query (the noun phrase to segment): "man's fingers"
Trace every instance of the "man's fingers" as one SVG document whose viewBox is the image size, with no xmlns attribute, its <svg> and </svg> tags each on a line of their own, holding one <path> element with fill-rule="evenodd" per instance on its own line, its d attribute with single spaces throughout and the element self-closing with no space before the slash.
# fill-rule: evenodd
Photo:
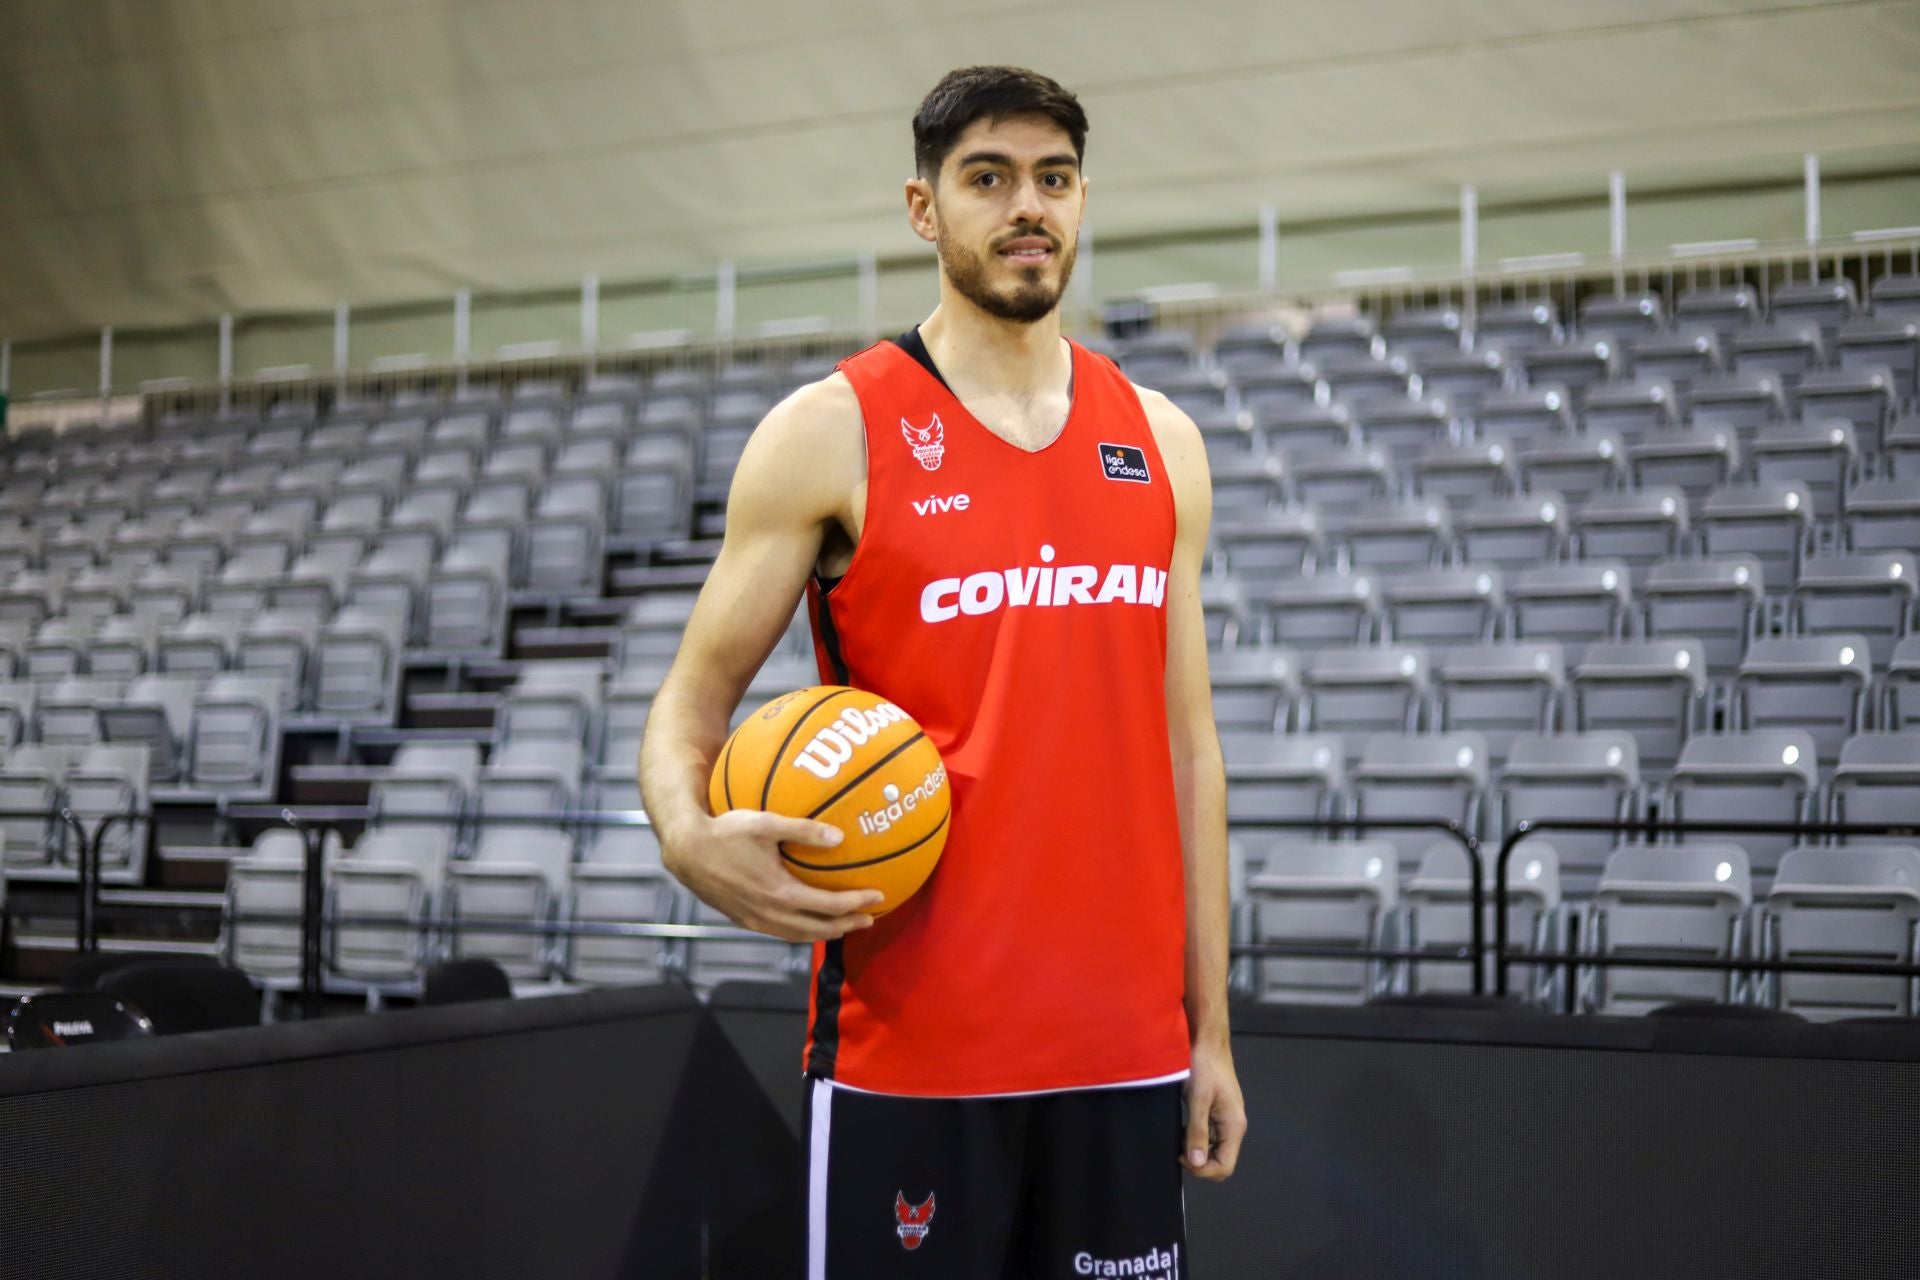
<svg viewBox="0 0 1920 1280">
<path fill-rule="evenodd" d="M 795 818 L 763 811 L 755 813 L 755 826 L 758 833 L 770 839 L 814 847 L 829 848 L 839 845 L 845 836 L 842 830 L 833 825 L 808 819 Z"/>
<path fill-rule="evenodd" d="M 1229 1111 L 1216 1119 L 1216 1140 L 1212 1163 L 1220 1168 L 1218 1176 L 1224 1178 L 1231 1175 L 1237 1165 L 1237 1160 L 1247 1129 L 1247 1124 L 1244 1114 Z"/>
<path fill-rule="evenodd" d="M 1188 1096 L 1188 1117 L 1183 1148 L 1185 1164 L 1196 1172 L 1202 1172 L 1208 1162 L 1210 1147 L 1209 1123 L 1213 1100 L 1211 1090 L 1203 1086 L 1193 1086 Z"/>
<path fill-rule="evenodd" d="M 783 896 L 783 904 L 796 913 L 833 919 L 881 906 L 885 895 L 878 890 L 849 890 L 837 891 L 821 889 L 795 879 L 792 887 Z"/>
</svg>

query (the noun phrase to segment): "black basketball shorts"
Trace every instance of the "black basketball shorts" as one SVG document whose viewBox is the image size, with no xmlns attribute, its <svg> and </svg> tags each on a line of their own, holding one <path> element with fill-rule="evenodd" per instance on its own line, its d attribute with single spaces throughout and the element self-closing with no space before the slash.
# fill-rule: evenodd
<svg viewBox="0 0 1920 1280">
<path fill-rule="evenodd" d="M 805 1280 L 1044 1280 L 1123 1276 L 1144 1280 L 1188 1280 L 1181 1157 L 1185 1107 L 1182 1082 L 991 1098 L 932 1099 L 864 1093 L 810 1077 L 806 1079 L 805 1128 L 808 1224 Z"/>
</svg>

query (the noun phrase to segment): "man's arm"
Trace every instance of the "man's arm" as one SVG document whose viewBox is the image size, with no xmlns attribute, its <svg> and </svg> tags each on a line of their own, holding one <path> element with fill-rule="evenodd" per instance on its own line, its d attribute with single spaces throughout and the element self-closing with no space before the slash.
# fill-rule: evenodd
<svg viewBox="0 0 1920 1280">
<path fill-rule="evenodd" d="M 706 800 L 713 761 L 727 738 L 729 719 L 753 676 L 786 629 L 826 536 L 864 482 L 864 450 L 858 401 L 842 375 L 796 391 L 771 411 L 749 439 L 732 481 L 724 542 L 697 601 L 671 668 L 650 710 L 639 762 L 639 784 L 669 872 L 737 924 L 792 941 L 828 940 L 873 923 L 863 911 L 882 898 L 874 891 L 829 892 L 806 885 L 785 870 L 777 849 L 782 839 L 817 846 L 838 844 L 842 834 L 832 825 L 749 810 L 710 816 Z"/>
<path fill-rule="evenodd" d="M 1168 650 L 1165 684 L 1171 750 L 1185 869 L 1187 939 L 1186 952 L 1186 1011 L 1194 1047 L 1188 1093 L 1187 1166 L 1200 1176 L 1218 1181 L 1232 1174 L 1246 1127 L 1244 1105 L 1232 1062 L 1227 1003 L 1230 930 L 1230 900 L 1223 760 L 1213 718 L 1200 585 L 1211 512 L 1210 477 L 1202 438 L 1189 417 L 1159 393 L 1142 390 L 1141 395 L 1176 501 L 1177 533 L 1166 593 Z"/>
</svg>

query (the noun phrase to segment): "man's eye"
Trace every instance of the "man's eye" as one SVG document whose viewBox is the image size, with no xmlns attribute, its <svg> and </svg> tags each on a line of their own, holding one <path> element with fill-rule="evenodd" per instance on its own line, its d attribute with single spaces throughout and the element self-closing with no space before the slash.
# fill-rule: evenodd
<svg viewBox="0 0 1920 1280">
<path fill-rule="evenodd" d="M 986 184 L 996 179 L 997 175 L 990 173 L 984 173 L 976 177 L 975 184 L 980 185 Z"/>
</svg>

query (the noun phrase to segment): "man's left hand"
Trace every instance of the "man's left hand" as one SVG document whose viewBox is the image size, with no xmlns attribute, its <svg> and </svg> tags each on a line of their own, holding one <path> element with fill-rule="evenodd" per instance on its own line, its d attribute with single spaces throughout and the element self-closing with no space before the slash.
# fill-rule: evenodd
<svg viewBox="0 0 1920 1280">
<path fill-rule="evenodd" d="M 1182 1164 L 1198 1177 L 1221 1182 L 1233 1173 L 1247 1125 L 1244 1103 L 1228 1044 L 1223 1040 L 1200 1042 L 1193 1046 L 1190 1073 L 1185 1088 L 1188 1105 L 1188 1123 Z"/>
</svg>

